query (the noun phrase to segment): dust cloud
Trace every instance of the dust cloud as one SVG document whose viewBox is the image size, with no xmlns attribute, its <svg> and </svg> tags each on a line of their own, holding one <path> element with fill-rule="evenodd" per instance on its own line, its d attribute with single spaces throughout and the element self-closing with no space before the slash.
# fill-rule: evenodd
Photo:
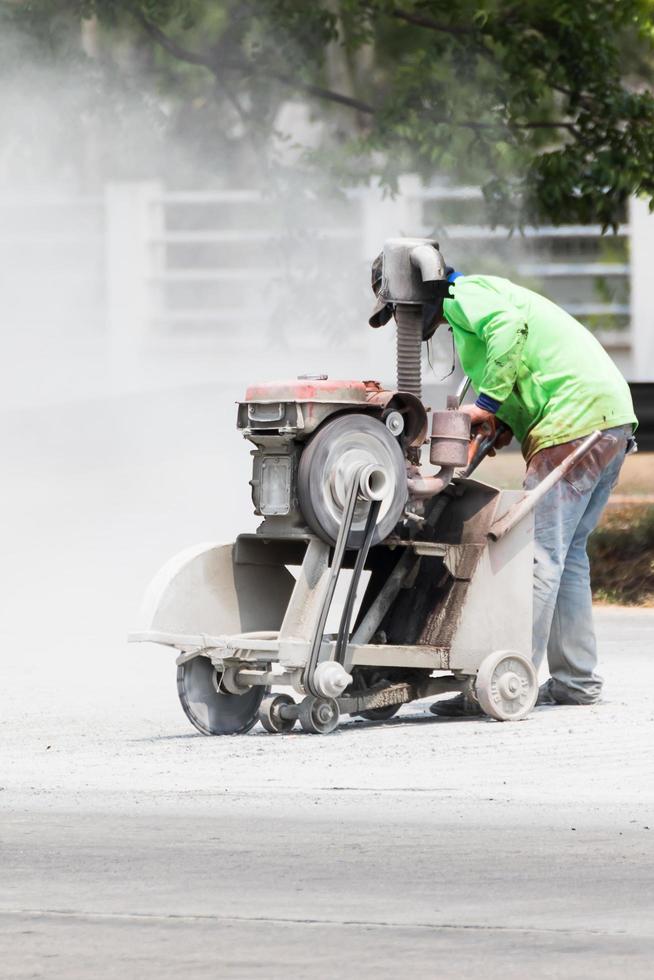
<svg viewBox="0 0 654 980">
<path fill-rule="evenodd" d="M 122 685 L 133 658 L 149 655 L 124 643 L 148 579 L 169 556 L 197 541 L 226 540 L 257 525 L 250 503 L 250 447 L 235 432 L 236 403 L 249 381 L 308 373 L 393 380 L 393 332 L 369 330 L 369 262 L 375 242 L 361 231 L 371 219 L 356 195 L 326 194 L 298 164 L 261 172 L 229 171 L 221 160 L 194 159 L 189 147 L 164 137 L 167 108 L 129 71 L 111 86 L 97 64 L 74 44 L 65 69 L 36 46 L 5 31 L 0 41 L 0 125 L 4 134 L 0 158 L 0 402 L 3 464 L 2 631 L 5 686 L 15 684 L 15 662 L 20 660 L 20 689 L 55 700 L 74 682 L 87 700 L 96 685 Z M 145 194 L 145 233 L 126 204 L 125 185 Z M 286 122 L 303 121 L 305 112 L 285 106 Z M 218 199 L 214 196 L 230 188 L 240 193 Z M 158 651 L 152 663 L 173 660 Z M 133 238 L 137 232 L 145 237 L 138 251 Z"/>
<path fill-rule="evenodd" d="M 86 680 L 116 682 L 140 651 L 126 649 L 125 638 L 149 578 L 172 554 L 198 541 L 227 540 L 256 526 L 250 499 L 250 447 L 235 432 L 235 404 L 251 381 L 317 373 L 394 382 L 394 328 L 372 331 L 367 323 L 371 302 L 369 264 L 386 236 L 435 230 L 453 266 L 492 270 L 493 253 L 447 237 L 447 228 L 479 216 L 479 204 L 458 200 L 421 208 L 410 198 L 411 178 L 394 198 L 371 188 L 335 188 L 325 173 L 307 167 L 301 147 L 317 143 L 321 124 L 303 103 L 287 102 L 281 109 L 265 157 L 258 152 L 234 156 L 227 138 L 238 130 L 239 119 L 226 116 L 222 143 L 196 145 L 139 63 L 126 55 L 114 63 L 96 56 L 92 31 L 70 37 L 66 58 L 57 57 L 23 34 L 0 31 L 0 285 L 0 409 L 2 413 L 4 533 L 0 575 L 4 602 L 2 624 L 7 668 L 15 650 L 34 673 L 35 685 L 69 683 L 68 669 Z M 452 367 L 451 338 L 439 330 L 423 369 L 428 399 L 435 407 L 445 402 L 444 378 Z"/>
</svg>

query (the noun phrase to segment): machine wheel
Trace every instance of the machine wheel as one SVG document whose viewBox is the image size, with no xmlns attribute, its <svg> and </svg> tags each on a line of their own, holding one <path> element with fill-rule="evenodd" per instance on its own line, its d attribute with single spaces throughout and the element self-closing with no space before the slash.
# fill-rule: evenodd
<svg viewBox="0 0 654 980">
<path fill-rule="evenodd" d="M 298 716 L 302 729 L 307 733 L 326 734 L 334 730 L 338 725 L 340 713 L 336 700 L 329 698 L 322 698 L 309 695 L 300 703 Z"/>
<path fill-rule="evenodd" d="M 481 707 L 485 714 L 500 721 L 517 721 L 525 718 L 534 707 L 538 693 L 538 682 L 536 670 L 530 660 L 513 651 L 498 651 L 485 658 L 480 666 L 475 683 L 475 693 Z"/>
<path fill-rule="evenodd" d="M 200 655 L 178 666 L 177 677 L 178 694 L 183 709 L 187 717 L 197 730 L 206 735 L 229 735 L 246 733 L 256 723 L 258 710 L 266 690 L 263 686 L 252 687 L 241 695 L 227 692 L 220 689 L 220 683 L 222 672 L 216 669 L 209 658 Z"/>
<path fill-rule="evenodd" d="M 366 710 L 359 713 L 359 717 L 372 721 L 385 721 L 389 720 L 396 715 L 402 705 L 400 704 L 394 704 Z"/>
<path fill-rule="evenodd" d="M 335 418 L 321 426 L 312 437 L 301 455 L 298 470 L 298 497 L 301 510 L 306 522 L 318 536 L 331 545 L 335 543 L 342 520 L 347 497 L 347 477 L 356 466 L 374 463 L 383 466 L 390 483 L 390 490 L 382 500 L 372 544 L 377 544 L 389 535 L 402 516 L 407 498 L 407 486 L 405 460 L 398 441 L 393 437 L 384 423 L 364 413 L 350 413 Z M 355 549 L 362 543 L 369 503 L 362 499 L 356 505 L 352 527 L 347 546 Z"/>
<path fill-rule="evenodd" d="M 283 705 L 293 705 L 295 702 L 292 696 L 283 693 L 275 696 L 264 698 L 259 709 L 258 716 L 261 723 L 265 730 L 271 733 L 286 733 L 291 731 L 295 724 L 295 719 L 286 719 L 281 717 L 279 713 L 279 708 Z"/>
</svg>

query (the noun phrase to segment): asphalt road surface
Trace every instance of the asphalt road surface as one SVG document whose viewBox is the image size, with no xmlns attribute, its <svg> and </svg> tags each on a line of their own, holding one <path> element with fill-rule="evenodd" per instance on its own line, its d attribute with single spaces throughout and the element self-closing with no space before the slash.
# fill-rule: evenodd
<svg viewBox="0 0 654 980">
<path fill-rule="evenodd" d="M 394 977 L 405 974 L 446 977 L 651 977 L 654 971 L 654 783 L 651 748 L 654 731 L 652 639 L 654 615 L 647 611 L 599 610 L 598 619 L 607 692 L 605 703 L 588 708 L 540 708 L 522 724 L 435 720 L 422 704 L 406 707 L 391 723 L 346 722 L 331 736 L 268 736 L 257 727 L 247 736 L 212 740 L 193 733 L 176 702 L 172 656 L 153 647 L 135 657 L 128 677 L 99 685 L 91 698 L 86 684 L 63 685 L 53 665 L 24 673 L 20 692 L 5 669 L 2 730 L 0 977 L 25 978 L 273 977 Z"/>
<path fill-rule="evenodd" d="M 204 739 L 189 726 L 177 701 L 173 655 L 155 647 L 128 648 L 124 639 L 144 585 L 158 566 L 179 549 L 200 540 L 225 539 L 254 525 L 248 494 L 249 455 L 233 430 L 235 387 L 194 387 L 27 408 L 3 417 L 3 545 L 0 556 L 3 613 L 0 625 L 0 977 L 15 980 L 194 978 L 480 977 L 649 978 L 654 975 L 654 612 L 600 610 L 597 617 L 607 700 L 598 706 L 541 708 L 521 724 L 433 719 L 424 704 L 405 707 L 388 725 L 347 721 L 331 736 L 267 736 L 257 727 L 246 737 Z"/>
</svg>

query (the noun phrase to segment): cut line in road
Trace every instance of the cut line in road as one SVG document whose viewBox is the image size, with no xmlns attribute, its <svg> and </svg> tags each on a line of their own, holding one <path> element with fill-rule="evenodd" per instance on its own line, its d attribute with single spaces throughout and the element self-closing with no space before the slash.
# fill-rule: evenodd
<svg viewBox="0 0 654 980">
<path fill-rule="evenodd" d="M 0 917 L 40 917 L 63 918 L 92 921 L 177 922 L 208 922 L 284 925 L 292 925 L 363 928 L 398 929 L 418 929 L 430 931 L 476 931 L 524 934 L 542 934 L 584 936 L 621 937 L 643 934 L 622 929 L 618 930 L 594 929 L 583 927 L 576 928 L 519 926 L 473 923 L 460 924 L 443 922 L 400 921 L 363 919 L 346 919 L 268 916 L 224 915 L 213 913 L 108 913 L 79 910 L 49 909 L 9 909 L 0 911 Z"/>
</svg>

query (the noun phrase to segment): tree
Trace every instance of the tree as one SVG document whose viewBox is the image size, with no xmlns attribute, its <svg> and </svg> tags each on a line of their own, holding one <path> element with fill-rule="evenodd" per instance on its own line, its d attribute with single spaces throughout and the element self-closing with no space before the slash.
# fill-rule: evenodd
<svg viewBox="0 0 654 980">
<path fill-rule="evenodd" d="M 408 168 L 479 182 L 493 218 L 508 223 L 532 220 L 599 222 L 606 227 L 619 222 L 627 197 L 638 192 L 654 198 L 654 100 L 650 92 L 653 36 L 651 0 L 377 0 L 143 0 L 67 0 L 71 18 L 98 16 L 108 49 L 118 35 L 126 35 L 161 92 L 174 102 L 176 124 L 190 136 L 194 117 L 203 121 L 205 139 L 233 137 L 262 159 L 275 129 L 280 105 L 290 97 L 306 99 L 323 125 L 323 140 L 317 155 L 343 178 L 354 179 L 378 172 L 391 187 L 397 173 Z M 34 0 L 20 15 L 28 30 L 53 7 L 52 0 Z"/>
</svg>

